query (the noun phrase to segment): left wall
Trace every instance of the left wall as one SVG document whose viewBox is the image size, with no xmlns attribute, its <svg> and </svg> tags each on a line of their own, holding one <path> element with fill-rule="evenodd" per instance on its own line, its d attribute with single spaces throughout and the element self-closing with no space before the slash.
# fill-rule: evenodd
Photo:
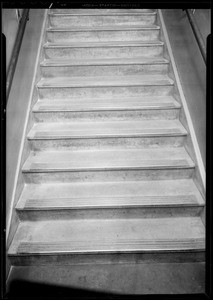
<svg viewBox="0 0 213 300">
<path fill-rule="evenodd" d="M 7 237 L 8 235 L 9 229 L 14 231 L 18 221 L 11 218 L 14 204 L 14 192 L 16 187 L 18 171 L 19 167 L 23 144 L 23 140 L 27 119 L 28 121 L 29 106 L 31 99 L 36 69 L 36 63 L 39 49 L 43 26 L 45 19 L 45 9 L 30 9 L 29 18 L 27 22 L 18 60 L 6 109 L 6 225 Z M 2 22 L 5 22 L 2 27 L 9 28 L 11 24 L 4 24 L 11 21 L 12 20 L 3 17 L 6 10 L 8 15 L 9 9 L 2 11 Z M 12 44 L 13 35 L 8 39 L 6 35 L 7 43 Z M 7 260 L 7 274 L 9 269 L 9 263 Z M 15 27 L 12 32 L 15 33 Z M 8 227 L 14 227 L 14 229 Z"/>
<path fill-rule="evenodd" d="M 17 16 L 17 10 L 15 9 L 2 9 L 2 31 L 6 37 L 7 41 L 6 50 L 6 68 L 8 71 L 9 61 L 10 63 L 11 56 L 14 46 L 17 33 L 19 25 L 19 22 Z"/>
</svg>

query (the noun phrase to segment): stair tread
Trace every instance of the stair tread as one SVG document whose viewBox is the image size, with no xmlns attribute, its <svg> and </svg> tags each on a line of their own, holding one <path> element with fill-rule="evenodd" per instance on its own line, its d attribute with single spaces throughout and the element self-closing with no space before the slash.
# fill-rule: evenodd
<svg viewBox="0 0 213 300">
<path fill-rule="evenodd" d="M 184 148 L 180 147 L 174 148 L 149 149 L 129 150 L 94 150 L 72 151 L 52 151 L 34 152 L 30 154 L 23 166 L 23 172 L 36 172 L 45 171 L 49 172 L 64 171 L 105 170 L 139 169 L 184 168 L 194 168 L 194 163 Z"/>
<path fill-rule="evenodd" d="M 47 14 L 52 15 L 63 15 L 61 16 L 68 15 L 90 15 L 88 16 L 95 15 L 136 15 L 140 14 L 151 15 L 155 15 L 156 13 L 157 12 L 152 10 L 134 9 L 91 9 L 69 9 L 69 13 L 68 11 L 51 11 Z"/>
<path fill-rule="evenodd" d="M 28 184 L 26 185 L 15 209 L 54 209 L 60 208 L 62 209 L 73 208 L 86 208 L 109 207 L 140 207 L 179 206 L 204 206 L 204 201 L 200 193 L 194 183 L 192 179 L 182 179 L 180 180 L 140 181 L 112 182 L 90 182 L 78 183 Z"/>
<path fill-rule="evenodd" d="M 186 135 L 187 132 L 179 120 L 159 120 L 137 121 L 110 121 L 106 122 L 88 121 L 60 123 L 59 122 L 47 123 L 38 123 L 33 126 L 28 135 L 28 139 L 35 139 L 68 138 L 91 137 L 111 137 L 134 136 L 167 136 Z"/>
<path fill-rule="evenodd" d="M 80 287 L 86 289 L 108 293 L 113 293 L 130 295 L 137 294 L 141 295 L 152 294 L 205 294 L 205 276 L 206 264 L 203 262 L 188 262 L 184 261 L 179 263 L 170 261 L 165 263 L 151 262 L 143 262 L 143 263 L 135 262 L 137 263 L 120 264 L 115 262 L 111 264 L 104 263 L 100 264 L 93 263 L 89 265 L 88 264 L 74 265 L 53 266 L 48 264 L 47 266 L 42 265 L 32 266 L 13 266 L 7 285 L 12 288 L 13 283 L 22 280 L 22 282 L 31 282 L 30 287 L 34 287 L 35 282 L 43 286 L 44 284 L 49 285 L 48 294 L 49 298 L 55 298 L 56 289 L 51 287 L 56 287 L 63 277 L 63 286 L 68 288 L 73 287 Z M 22 286 L 18 285 L 18 287 L 14 293 L 17 297 L 24 298 L 24 293 Z M 41 289 L 33 290 L 34 297 L 41 295 Z M 85 291 L 86 297 L 81 298 L 89 298 L 88 291 Z M 85 279 L 82 285 L 82 273 Z M 63 289 L 60 295 L 61 300 L 63 295 Z M 156 284 L 151 285 L 152 281 Z M 60 286 L 57 290 L 61 291 Z M 123 279 L 118 281 L 118 278 Z M 125 298 L 131 298 L 131 296 L 127 297 Z M 180 297 L 178 298 L 184 298 L 184 296 Z M 65 291 L 65 296 L 67 295 Z"/>
<path fill-rule="evenodd" d="M 62 31 L 65 32 L 69 31 L 67 32 L 73 31 L 71 32 L 86 31 L 122 31 L 141 30 L 156 30 L 160 29 L 160 27 L 156 25 L 152 24 L 153 25 L 135 25 L 129 24 L 128 26 L 124 25 L 115 25 L 105 26 L 107 25 L 101 26 L 99 25 L 91 27 L 85 26 L 74 26 L 69 28 L 59 27 L 53 27 L 47 28 L 47 32 L 58 32 Z"/>
<path fill-rule="evenodd" d="M 43 99 L 38 101 L 34 106 L 33 111 L 43 112 L 60 111 L 84 111 L 107 110 L 132 110 L 149 109 L 176 108 L 180 108 L 180 104 L 171 96 L 151 96 L 153 97 L 143 96 L 145 97 L 118 98 L 107 98 L 103 101 L 100 101 L 100 99 L 91 98 L 81 99 L 82 98 L 65 100 L 62 99 L 53 101 L 48 99 Z"/>
<path fill-rule="evenodd" d="M 163 250 L 168 251 L 195 250 L 204 250 L 205 246 L 205 229 L 199 217 L 180 217 L 176 218 L 133 219 L 101 220 L 83 220 L 78 220 L 26 222 L 20 224 L 13 241 L 9 250 L 9 255 L 18 254 L 73 253 L 121 252 L 161 251 Z"/>
<path fill-rule="evenodd" d="M 57 42 L 51 43 L 53 42 L 47 42 L 45 45 L 44 43 L 44 48 L 58 48 L 65 47 L 69 48 L 72 47 L 77 48 L 81 47 L 85 48 L 90 47 L 106 47 L 131 46 L 156 46 L 163 45 L 165 44 L 161 41 L 157 40 L 157 41 L 112 41 L 90 42 L 86 41 L 87 42 L 66 42 L 68 43 L 61 42 L 55 43 Z"/>
<path fill-rule="evenodd" d="M 41 61 L 41 66 L 58 66 L 87 65 L 116 65 L 137 64 L 165 64 L 169 62 L 165 58 L 159 57 L 134 57 L 132 58 L 113 58 L 93 59 L 77 59 L 73 60 L 69 59 L 47 59 L 42 62 Z"/>
<path fill-rule="evenodd" d="M 64 87 L 79 87 L 102 86 L 129 86 L 152 85 L 171 85 L 175 82 L 166 75 L 142 75 L 138 76 L 110 76 L 92 77 L 94 76 L 88 77 L 63 77 L 43 78 L 38 82 L 37 86 L 40 88 L 51 87 L 51 88 Z"/>
</svg>

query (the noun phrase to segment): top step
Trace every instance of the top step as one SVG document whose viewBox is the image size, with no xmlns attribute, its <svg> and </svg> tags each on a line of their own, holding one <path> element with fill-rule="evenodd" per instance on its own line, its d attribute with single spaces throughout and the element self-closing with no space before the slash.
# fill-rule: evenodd
<svg viewBox="0 0 213 300">
<path fill-rule="evenodd" d="M 90 27 L 94 26 L 123 25 L 134 25 L 136 26 L 151 25 L 155 23 L 157 13 L 152 11 L 142 12 L 137 11 L 133 10 L 129 11 L 130 10 L 121 10 L 117 11 L 113 10 L 95 10 L 97 9 L 89 10 L 76 10 L 65 10 L 64 13 L 58 12 L 49 12 L 49 23 L 50 27 L 55 27 L 68 28 L 84 26 Z"/>
<path fill-rule="evenodd" d="M 156 12 L 155 10 L 151 9 L 51 9 L 49 13 L 50 14 L 62 14 L 87 15 L 103 15 L 108 14 L 106 15 L 119 14 L 145 14 L 143 13 L 150 14 L 155 14 Z"/>
</svg>

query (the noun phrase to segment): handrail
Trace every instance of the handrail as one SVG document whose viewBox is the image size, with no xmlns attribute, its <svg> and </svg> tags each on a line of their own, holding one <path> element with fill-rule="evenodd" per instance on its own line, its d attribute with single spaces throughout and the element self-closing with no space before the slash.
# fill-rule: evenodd
<svg viewBox="0 0 213 300">
<path fill-rule="evenodd" d="M 185 12 L 186 10 L 186 14 L 189 20 L 189 22 L 193 31 L 194 34 L 200 50 L 204 61 L 206 65 L 206 48 L 201 34 L 199 29 L 197 25 L 194 17 L 193 14 L 190 9 L 184 9 Z"/>
<path fill-rule="evenodd" d="M 20 22 L 20 23 L 13 50 L 9 66 L 7 74 L 6 85 L 6 105 L 8 100 L 11 87 L 13 78 L 15 71 L 16 66 L 18 59 L 19 53 L 21 46 L 24 33 L 26 25 L 26 23 L 29 19 L 29 9 L 24 9 Z"/>
</svg>

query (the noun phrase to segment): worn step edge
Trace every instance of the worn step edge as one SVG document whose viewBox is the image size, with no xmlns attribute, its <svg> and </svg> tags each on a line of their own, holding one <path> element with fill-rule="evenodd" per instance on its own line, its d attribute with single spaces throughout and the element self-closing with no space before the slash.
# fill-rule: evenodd
<svg viewBox="0 0 213 300">
<path fill-rule="evenodd" d="M 60 122 L 56 123 L 55 122 L 41 123 L 34 124 L 27 136 L 29 139 L 50 138 L 50 139 L 55 137 L 57 139 L 63 138 L 96 137 L 135 137 L 174 136 L 187 135 L 187 131 L 180 122 L 176 120 L 170 121 L 155 121 L 150 120 L 146 121 L 115 121 L 101 122 L 97 121 L 93 122 L 89 121 L 83 122 L 69 122 L 64 124 Z"/>
<path fill-rule="evenodd" d="M 132 25 L 130 24 L 129 26 L 123 25 L 125 26 L 120 25 L 108 26 L 100 26 L 88 27 L 84 26 L 80 27 L 64 28 L 56 27 L 58 28 L 53 27 L 47 28 L 46 32 L 76 32 L 95 31 L 132 31 L 155 30 L 159 30 L 160 28 L 160 26 L 154 25 L 146 25 L 140 26 Z"/>
<path fill-rule="evenodd" d="M 85 48 L 112 47 L 130 47 L 128 46 L 140 47 L 145 46 L 143 47 L 162 46 L 165 44 L 161 41 L 152 41 L 146 42 L 126 41 L 122 41 L 113 42 L 109 41 L 107 42 L 87 42 L 63 43 L 52 43 L 48 42 L 43 45 L 44 48 Z"/>
<path fill-rule="evenodd" d="M 37 101 L 33 108 L 33 112 L 55 112 L 59 111 L 64 112 L 72 111 L 75 112 L 79 111 L 81 112 L 88 111 L 86 112 L 99 111 L 126 111 L 143 110 L 147 110 L 176 109 L 182 107 L 177 101 L 173 99 L 168 102 L 161 102 L 160 98 L 159 96 L 159 101 L 153 102 L 152 101 L 153 96 L 149 98 L 150 101 L 142 101 L 141 100 L 134 102 L 135 98 L 127 99 L 123 99 L 119 102 L 114 99 L 110 100 L 106 98 L 106 101 L 99 101 L 101 100 L 93 101 L 96 99 L 86 99 L 80 102 L 79 99 L 73 100 L 74 101 L 68 100 L 47 100 L 43 99 Z"/>
<path fill-rule="evenodd" d="M 58 100 L 51 101 L 51 105 L 46 105 L 46 103 L 41 103 L 45 101 L 46 100 L 41 100 L 34 106 L 32 111 L 34 112 L 38 112 L 42 113 L 43 112 L 47 113 L 56 112 L 83 112 L 104 111 L 133 111 L 154 110 L 164 110 L 177 109 L 181 107 L 181 105 L 179 104 L 171 104 L 157 103 L 149 104 L 147 103 L 143 106 L 133 107 L 129 106 L 118 107 L 120 106 L 108 107 L 103 105 L 102 107 L 95 107 L 91 105 L 91 107 L 83 107 L 80 105 L 76 104 L 76 108 L 75 105 L 66 105 L 69 107 L 64 106 L 59 103 L 54 103 Z"/>
<path fill-rule="evenodd" d="M 81 241 L 61 241 L 57 243 L 53 242 L 20 242 L 17 249 L 17 254 L 38 254 L 36 255 L 46 254 L 46 255 L 55 253 L 62 254 L 66 253 L 69 254 L 76 253 L 74 254 L 89 253 L 99 253 L 106 252 L 104 253 L 131 252 L 135 252 L 170 251 L 194 251 L 192 250 L 200 251 L 204 251 L 205 247 L 205 238 L 198 238 L 196 239 L 185 239 L 163 240 L 119 240 L 115 241 L 111 240 L 109 242 L 99 241 Z M 11 255 L 13 253 L 8 253 Z"/>
<path fill-rule="evenodd" d="M 78 209 L 101 208 L 125 208 L 129 207 L 131 208 L 142 207 L 146 208 L 159 207 L 187 207 L 204 206 L 204 202 L 200 203 L 197 199 L 196 195 L 192 194 L 188 195 L 183 195 L 147 196 L 132 196 L 120 197 L 116 196 L 112 197 L 89 197 L 85 198 L 81 197 L 77 198 L 59 198 L 61 197 L 53 198 L 44 198 L 40 199 L 32 198 L 28 198 L 23 204 L 20 200 L 16 206 L 16 210 L 43 210 L 66 209 Z"/>
<path fill-rule="evenodd" d="M 48 15 L 51 16 L 106 16 L 110 15 L 117 16 L 115 15 L 122 16 L 141 15 L 152 16 L 157 14 L 156 10 L 155 12 L 121 12 L 114 12 L 110 11 L 112 12 L 104 12 L 100 14 L 100 12 L 94 13 L 95 12 L 74 13 L 64 13 L 48 12 Z"/>
<path fill-rule="evenodd" d="M 72 131 L 51 131 L 53 130 L 47 131 L 41 131 L 32 129 L 27 136 L 28 140 L 53 139 L 69 139 L 90 138 L 97 138 L 124 137 L 128 138 L 127 137 L 131 138 L 136 137 L 163 137 L 182 136 L 186 136 L 187 134 L 186 130 L 182 130 L 175 128 L 177 129 L 164 129 L 166 130 L 160 129 L 154 129 L 152 133 L 151 130 L 147 130 L 147 132 L 143 129 L 141 133 L 140 132 L 136 133 L 132 132 L 128 133 L 129 132 L 119 132 L 115 133 L 111 132 L 107 133 L 99 133 L 91 132 L 79 133 Z"/>
<path fill-rule="evenodd" d="M 108 86 L 106 87 L 129 86 L 170 86 L 174 85 L 174 81 L 167 76 L 163 76 L 153 75 L 155 76 L 147 75 L 142 75 L 137 77 L 135 76 L 125 76 L 117 77 L 119 76 L 113 77 L 85 77 L 87 78 L 78 77 L 68 78 L 70 77 L 47 78 L 43 78 L 37 83 L 37 87 L 41 89 L 44 88 L 49 88 L 84 87 L 103 87 Z"/>
<path fill-rule="evenodd" d="M 171 130 L 170 132 L 163 132 L 159 130 L 159 132 L 157 133 L 128 133 L 123 133 L 125 134 L 119 133 L 115 134 L 111 133 L 107 134 L 103 134 L 99 133 L 95 134 L 87 134 L 83 135 L 83 134 L 74 134 L 67 132 L 34 132 L 30 132 L 28 136 L 28 140 L 49 140 L 72 139 L 76 139 L 83 138 L 87 139 L 87 138 L 91 139 L 94 138 L 94 139 L 98 138 L 102 139 L 103 138 L 112 138 L 110 137 L 117 138 L 130 138 L 157 137 L 162 137 L 186 136 L 187 134 L 186 132 L 182 132 L 178 130 L 176 131 Z"/>
<path fill-rule="evenodd" d="M 48 172 L 64 172 L 87 171 L 104 171 L 108 170 L 112 171 L 133 170 L 153 170 L 178 169 L 188 169 L 195 168 L 195 164 L 192 162 L 187 161 L 186 159 L 181 159 L 183 160 L 153 160 L 149 162 L 145 161 L 143 161 L 143 166 L 131 166 L 133 165 L 125 166 L 103 166 L 95 167 L 91 165 L 92 166 L 67 166 L 67 162 L 53 163 L 33 163 L 27 162 L 28 167 L 26 166 L 26 162 L 22 170 L 25 173 L 34 173 L 39 172 L 37 173 L 43 172 L 47 173 Z"/>
<path fill-rule="evenodd" d="M 94 66 L 115 65 L 128 65 L 149 64 L 153 64 L 151 65 L 158 64 L 169 64 L 169 62 L 167 59 L 159 57 L 152 57 L 150 58 L 142 57 L 140 58 L 124 58 L 126 59 L 120 58 L 116 59 L 112 58 L 112 59 L 108 58 L 100 59 L 87 59 L 89 60 L 81 59 L 72 60 L 70 59 L 46 59 L 40 63 L 40 66 L 44 67 L 49 67 L 70 66 Z"/>
</svg>

